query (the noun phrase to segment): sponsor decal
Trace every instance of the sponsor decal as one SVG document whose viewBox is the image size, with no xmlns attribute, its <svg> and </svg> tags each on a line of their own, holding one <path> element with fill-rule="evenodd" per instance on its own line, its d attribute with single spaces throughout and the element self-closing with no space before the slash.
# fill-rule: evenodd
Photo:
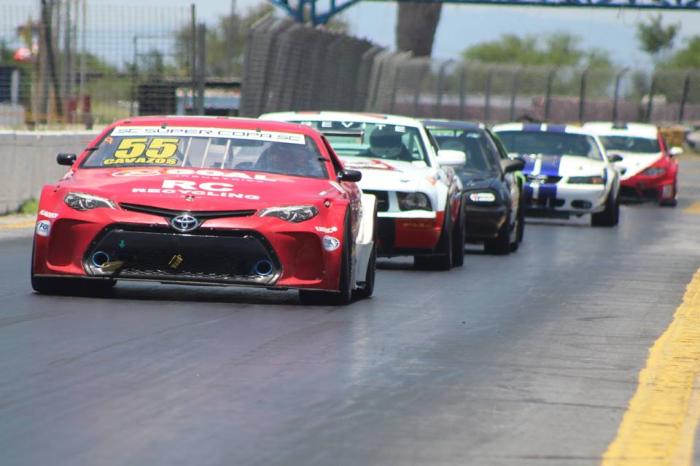
<svg viewBox="0 0 700 466">
<path fill-rule="evenodd" d="M 171 165 L 177 165 L 179 161 L 175 156 L 177 152 L 180 140 L 177 138 L 169 138 L 155 137 L 149 140 L 147 137 L 131 137 L 129 138 L 123 138 L 111 158 L 105 160 L 101 163 L 105 166 L 124 164 L 148 164 Z"/>
<path fill-rule="evenodd" d="M 352 169 L 370 169 L 383 170 L 396 171 L 397 169 L 393 166 L 383 161 L 375 159 L 371 159 L 364 161 L 356 160 L 344 162 L 344 167 Z"/>
<path fill-rule="evenodd" d="M 338 228 L 334 226 L 328 227 L 317 226 L 316 225 L 315 230 L 321 233 L 325 233 L 327 234 L 334 233 L 338 231 Z"/>
<path fill-rule="evenodd" d="M 162 127 L 158 126 L 132 127 L 121 126 L 115 128 L 110 135 L 115 136 L 140 136 L 144 137 L 161 136 L 184 137 L 203 137 L 250 140 L 269 142 L 275 142 L 304 145 L 306 137 L 302 134 L 268 131 L 243 129 L 191 127 Z"/>
<path fill-rule="evenodd" d="M 336 250 L 340 247 L 341 243 L 338 239 L 332 236 L 327 235 L 322 238 L 322 240 L 323 248 L 327 251 L 331 252 Z"/>
<path fill-rule="evenodd" d="M 36 227 L 36 233 L 38 236 L 47 237 L 50 235 L 51 227 L 51 222 L 47 220 L 41 220 L 37 222 Z"/>
<path fill-rule="evenodd" d="M 58 217 L 58 213 L 47 211 L 42 209 L 42 210 L 39 211 L 39 215 L 43 216 L 47 218 L 54 219 Z"/>
<path fill-rule="evenodd" d="M 163 170 L 155 169 L 127 169 L 116 171 L 111 176 L 120 177 L 143 177 L 165 175 L 171 175 L 186 176 L 194 178 L 200 177 L 232 179 L 247 181 L 274 182 L 278 182 L 279 180 L 264 174 L 248 174 L 243 172 L 233 171 L 227 171 L 211 169 L 170 168 Z"/>
<path fill-rule="evenodd" d="M 230 183 L 220 182 L 210 182 L 198 183 L 194 181 L 180 180 L 169 180 L 167 179 L 162 182 L 161 188 L 132 188 L 132 193 L 145 194 L 179 194 L 193 196 L 219 197 L 226 198 L 252 200 L 260 200 L 260 196 L 252 194 L 245 194 L 233 192 L 234 185 Z"/>
<path fill-rule="evenodd" d="M 120 177 L 132 177 L 153 176 L 157 176 L 161 174 L 161 171 L 158 169 L 129 169 L 127 170 L 122 170 L 113 172 L 111 176 Z"/>
</svg>

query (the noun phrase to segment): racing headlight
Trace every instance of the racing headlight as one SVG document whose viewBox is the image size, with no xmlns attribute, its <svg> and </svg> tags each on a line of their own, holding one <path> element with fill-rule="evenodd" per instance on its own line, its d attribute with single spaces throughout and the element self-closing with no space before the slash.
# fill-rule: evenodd
<svg viewBox="0 0 700 466">
<path fill-rule="evenodd" d="M 661 167 L 650 167 L 643 171 L 641 175 L 655 177 L 664 175 L 666 173 L 666 169 Z"/>
<path fill-rule="evenodd" d="M 263 209 L 258 216 L 263 217 L 275 217 L 288 222 L 294 223 L 298 223 L 309 220 L 318 215 L 319 212 L 317 208 L 313 206 L 288 206 L 284 207 L 274 207 Z"/>
<path fill-rule="evenodd" d="M 601 176 L 576 176 L 568 178 L 568 184 L 584 184 L 601 185 L 605 184 L 605 179 Z"/>
<path fill-rule="evenodd" d="M 407 210 L 424 210 L 431 211 L 432 208 L 430 200 L 426 194 L 418 192 L 405 193 L 397 192 L 397 196 L 400 210 L 404 211 Z"/>
<path fill-rule="evenodd" d="M 76 210 L 85 211 L 97 208 L 107 208 L 114 209 L 115 205 L 113 202 L 107 199 L 90 194 L 71 192 L 64 199 L 65 204 Z"/>
<path fill-rule="evenodd" d="M 489 191 L 473 191 L 468 194 L 467 197 L 468 200 L 473 203 L 492 203 L 496 202 L 497 198 L 496 193 Z"/>
</svg>

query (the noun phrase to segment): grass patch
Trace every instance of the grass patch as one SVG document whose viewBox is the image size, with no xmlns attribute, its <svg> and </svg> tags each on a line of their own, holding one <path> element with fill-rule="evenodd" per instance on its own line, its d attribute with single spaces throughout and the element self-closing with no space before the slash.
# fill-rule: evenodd
<svg viewBox="0 0 700 466">
<path fill-rule="evenodd" d="M 27 215 L 32 214 L 36 214 L 38 210 L 38 201 L 35 199 L 31 199 L 23 202 L 20 206 L 17 211 L 18 214 L 25 214 Z"/>
</svg>

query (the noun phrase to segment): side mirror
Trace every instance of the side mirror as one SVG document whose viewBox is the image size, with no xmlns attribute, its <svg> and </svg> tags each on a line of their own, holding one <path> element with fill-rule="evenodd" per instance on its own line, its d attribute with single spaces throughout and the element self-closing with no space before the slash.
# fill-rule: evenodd
<svg viewBox="0 0 700 466">
<path fill-rule="evenodd" d="M 504 173 L 510 173 L 522 170 L 525 166 L 525 161 L 520 158 L 516 158 L 512 159 L 503 159 L 500 161 L 501 167 Z"/>
<path fill-rule="evenodd" d="M 442 166 L 453 167 L 457 167 L 462 166 L 466 164 L 466 155 L 463 151 L 442 149 L 438 151 L 438 161 Z"/>
<path fill-rule="evenodd" d="M 621 162 L 624 158 L 619 154 L 608 154 L 608 160 L 612 163 Z"/>
<path fill-rule="evenodd" d="M 339 172 L 337 176 L 338 181 L 353 182 L 359 182 L 362 178 L 362 174 L 359 170 L 354 170 L 344 169 Z"/>
<path fill-rule="evenodd" d="M 58 165 L 72 166 L 75 162 L 77 158 L 77 154 L 67 153 L 59 153 L 56 158 Z"/>
<path fill-rule="evenodd" d="M 670 148 L 668 154 L 672 157 L 678 156 L 684 153 L 684 151 L 682 147 L 676 146 L 674 146 Z"/>
</svg>

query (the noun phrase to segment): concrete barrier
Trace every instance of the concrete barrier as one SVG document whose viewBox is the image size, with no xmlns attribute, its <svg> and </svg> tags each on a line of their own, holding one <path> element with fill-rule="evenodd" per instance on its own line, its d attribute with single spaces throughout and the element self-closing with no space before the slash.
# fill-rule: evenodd
<svg viewBox="0 0 700 466">
<path fill-rule="evenodd" d="M 59 166 L 56 162 L 56 154 L 60 152 L 79 153 L 99 133 L 95 131 L 71 132 L 0 131 L 0 214 L 15 211 L 24 201 L 34 198 L 38 198 L 42 186 L 47 183 L 55 182 L 67 171 L 65 166 Z"/>
</svg>

